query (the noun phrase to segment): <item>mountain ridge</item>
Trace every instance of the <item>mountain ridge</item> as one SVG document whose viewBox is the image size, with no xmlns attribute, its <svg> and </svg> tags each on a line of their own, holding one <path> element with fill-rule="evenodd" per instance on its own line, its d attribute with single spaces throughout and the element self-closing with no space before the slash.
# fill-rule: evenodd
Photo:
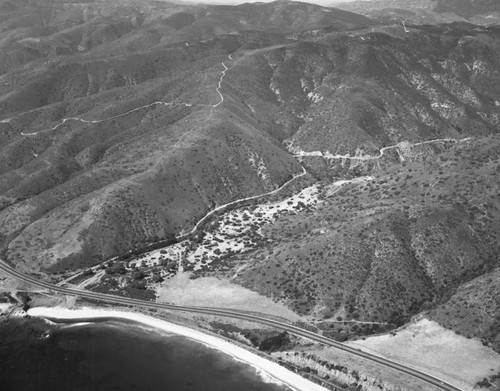
<svg viewBox="0 0 500 391">
<path fill-rule="evenodd" d="M 418 24 L 424 24 L 449 23 L 455 21 L 468 21 L 482 25 L 490 25 L 499 24 L 500 8 L 498 2 L 491 0 L 424 0 L 416 2 L 411 0 L 372 0 L 370 1 L 359 1 L 332 3 L 332 6 L 361 14 L 366 16 L 382 24 L 397 23 L 403 21 Z"/>
<path fill-rule="evenodd" d="M 456 304 L 477 297 L 490 315 L 498 305 L 489 293 L 497 288 L 498 249 L 498 127 L 500 119 L 500 28 L 461 22 L 433 25 L 375 24 L 363 17 L 302 3 L 249 4 L 240 6 L 202 6 L 149 2 L 70 4 L 51 3 L 58 12 L 27 12 L 30 2 L 14 3 L 3 1 L 0 47 L 7 54 L 0 59 L 0 242 L 2 257 L 21 270 L 57 279 L 76 270 L 107 269 L 94 290 L 153 296 L 159 280 L 174 275 L 181 267 L 195 278 L 209 275 L 227 279 L 281 302 L 338 340 L 386 331 L 407 322 L 415 314 L 426 313 L 469 336 L 478 337 L 498 350 L 497 319 L 486 316 L 477 331 L 468 323 L 461 326 Z M 172 240 L 195 228 L 200 228 L 176 248 L 159 249 L 154 261 L 146 262 L 147 254 L 137 254 L 143 245 Z M 234 211 L 209 212 L 245 198 Z M 140 281 L 130 286 L 138 269 L 143 273 Z M 273 192 L 297 177 L 277 195 Z"/>
</svg>

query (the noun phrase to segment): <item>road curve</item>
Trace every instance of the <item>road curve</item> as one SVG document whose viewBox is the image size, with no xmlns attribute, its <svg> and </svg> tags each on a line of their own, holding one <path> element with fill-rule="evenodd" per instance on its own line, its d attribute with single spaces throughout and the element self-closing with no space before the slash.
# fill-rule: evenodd
<svg viewBox="0 0 500 391">
<path fill-rule="evenodd" d="M 380 149 L 378 155 L 353 156 L 349 155 L 332 154 L 328 152 L 316 151 L 299 151 L 293 154 L 294 157 L 321 157 L 325 159 L 341 159 L 362 161 L 375 160 L 382 158 L 386 151 L 392 149 L 396 149 L 404 146 L 405 142 L 401 142 L 396 144 L 384 147 Z M 457 143 L 469 141 L 473 140 L 473 137 L 468 137 L 462 139 L 444 138 L 429 140 L 412 144 L 407 143 L 409 147 L 413 147 L 427 144 L 438 143 Z"/>
<path fill-rule="evenodd" d="M 307 173 L 306 169 L 301 165 L 302 172 L 294 175 L 291 179 L 287 181 L 282 185 L 280 187 L 266 193 L 260 194 L 239 199 L 230 202 L 217 207 L 209 211 L 205 216 L 201 218 L 189 232 L 180 234 L 176 236 L 176 240 L 181 241 L 193 234 L 198 230 L 199 226 L 211 216 L 215 213 L 224 210 L 229 207 L 237 205 L 241 203 L 257 199 L 276 194 L 295 180 L 306 175 Z"/>
<path fill-rule="evenodd" d="M 82 290 L 71 289 L 58 286 L 40 280 L 20 272 L 0 259 L 0 269 L 8 274 L 21 280 L 46 289 L 63 294 L 112 303 L 127 305 L 152 309 L 164 309 L 168 310 L 213 315 L 250 321 L 270 326 L 310 339 L 316 342 L 348 352 L 415 377 L 447 391 L 462 391 L 462 390 L 435 377 L 395 362 L 357 349 L 343 344 L 308 330 L 286 323 L 260 316 L 246 313 L 230 309 L 222 309 L 206 307 L 186 306 L 181 306 L 163 303 L 158 303 Z"/>
<path fill-rule="evenodd" d="M 221 64 L 225 68 L 221 72 L 221 76 L 218 82 L 218 84 L 215 90 L 219 96 L 220 101 L 216 104 L 197 104 L 182 102 L 174 102 L 158 101 L 137 107 L 120 114 L 98 120 L 88 120 L 78 117 L 70 117 L 62 119 L 60 122 L 51 128 L 44 129 L 39 131 L 31 132 L 23 132 L 19 133 L 23 136 L 35 136 L 39 134 L 56 130 L 67 122 L 74 121 L 91 124 L 95 124 L 104 122 L 122 117 L 134 112 L 152 107 L 161 105 L 169 107 L 183 106 L 188 107 L 210 107 L 210 119 L 212 116 L 213 110 L 223 103 L 224 98 L 220 90 L 222 86 L 222 82 L 227 70 L 229 69 L 222 61 Z"/>
</svg>

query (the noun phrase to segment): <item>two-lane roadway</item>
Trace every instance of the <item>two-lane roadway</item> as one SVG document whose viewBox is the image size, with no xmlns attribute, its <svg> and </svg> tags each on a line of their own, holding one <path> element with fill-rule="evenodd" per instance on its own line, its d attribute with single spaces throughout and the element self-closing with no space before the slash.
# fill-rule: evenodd
<svg viewBox="0 0 500 391">
<path fill-rule="evenodd" d="M 462 390 L 435 377 L 420 371 L 401 364 L 357 349 L 338 342 L 311 331 L 298 327 L 294 325 L 267 318 L 263 315 L 255 315 L 232 309 L 223 309 L 206 307 L 186 306 L 180 306 L 171 304 L 151 302 L 142 300 L 82 290 L 73 289 L 57 286 L 53 284 L 38 280 L 35 278 L 20 272 L 0 259 L 0 270 L 18 279 L 32 284 L 36 286 L 48 289 L 54 292 L 110 303 L 126 305 L 151 309 L 159 309 L 204 314 L 239 319 L 255 322 L 277 328 L 322 344 L 342 350 L 410 375 L 436 386 L 443 390 L 450 391 L 462 391 Z"/>
</svg>

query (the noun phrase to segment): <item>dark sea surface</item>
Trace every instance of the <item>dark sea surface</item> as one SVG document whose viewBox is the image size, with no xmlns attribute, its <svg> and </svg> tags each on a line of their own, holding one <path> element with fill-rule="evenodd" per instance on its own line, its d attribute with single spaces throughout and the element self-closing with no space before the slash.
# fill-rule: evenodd
<svg viewBox="0 0 500 391">
<path fill-rule="evenodd" d="M 132 323 L 110 320 L 85 325 L 79 324 L 49 325 L 40 319 L 12 319 L 0 322 L 0 391 L 22 391 L 26 390 L 53 391 L 61 390 L 70 391 L 127 390 L 198 391 L 290 391 L 288 387 L 264 382 L 254 368 L 218 351 L 177 335 L 168 334 Z"/>
</svg>

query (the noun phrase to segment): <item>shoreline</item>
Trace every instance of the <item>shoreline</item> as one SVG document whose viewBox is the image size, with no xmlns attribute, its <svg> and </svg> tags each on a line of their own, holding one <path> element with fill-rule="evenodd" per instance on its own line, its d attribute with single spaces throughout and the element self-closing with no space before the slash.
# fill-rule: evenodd
<svg viewBox="0 0 500 391">
<path fill-rule="evenodd" d="M 161 331 L 186 337 L 213 349 L 231 356 L 235 360 L 242 362 L 254 368 L 263 381 L 284 385 L 295 391 L 328 391 L 324 387 L 312 382 L 272 361 L 266 359 L 252 352 L 218 337 L 184 326 L 179 325 L 136 312 L 132 312 L 84 307 L 77 309 L 69 309 L 61 307 L 37 307 L 27 310 L 29 316 L 61 320 L 93 320 L 114 319 L 130 321 L 148 326 Z"/>
</svg>

